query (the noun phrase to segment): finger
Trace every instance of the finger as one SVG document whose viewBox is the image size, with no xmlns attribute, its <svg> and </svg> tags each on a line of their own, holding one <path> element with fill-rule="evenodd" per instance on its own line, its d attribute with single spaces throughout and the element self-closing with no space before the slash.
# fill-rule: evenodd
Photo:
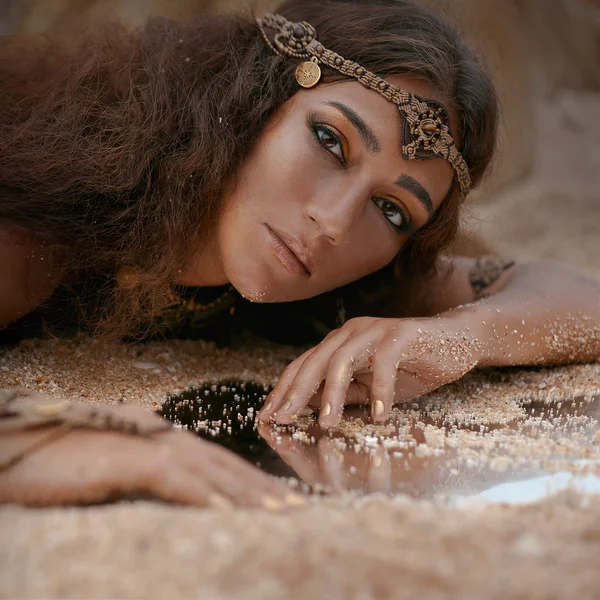
<svg viewBox="0 0 600 600">
<path fill-rule="evenodd" d="M 208 476 L 222 493 L 239 505 L 248 506 L 262 506 L 274 510 L 281 509 L 285 506 L 299 506 L 302 502 L 299 496 L 295 495 L 285 483 L 267 474 L 225 449 L 216 446 L 212 450 L 212 458 L 210 464 Z"/>
<path fill-rule="evenodd" d="M 346 395 L 345 404 L 357 406 L 368 404 L 370 401 L 370 394 L 372 375 L 369 371 L 368 373 L 355 374 L 349 385 Z M 320 409 L 322 405 L 323 399 L 324 383 L 322 383 L 317 393 L 310 399 L 309 406 L 314 409 Z"/>
<path fill-rule="evenodd" d="M 344 468 L 344 456 L 335 445 L 334 439 L 329 438 L 321 438 L 318 443 L 319 456 L 321 467 L 328 485 L 329 485 L 334 493 L 342 493 L 348 489 L 347 477 Z"/>
<path fill-rule="evenodd" d="M 371 411 L 372 417 L 375 422 L 381 422 L 387 419 L 393 406 L 394 402 L 396 384 L 397 370 L 395 363 L 396 349 L 386 345 L 382 345 L 378 351 L 372 365 L 371 402 Z"/>
<path fill-rule="evenodd" d="M 301 355 L 286 367 L 273 390 L 270 392 L 264 405 L 257 415 L 259 420 L 268 420 L 278 409 L 281 406 L 283 398 L 304 362 L 316 349 L 316 347 L 307 351 Z"/>
<path fill-rule="evenodd" d="M 269 395 L 264 407 L 258 414 L 259 420 L 266 420 L 272 416 L 278 411 L 284 401 L 283 399 L 290 387 L 300 369 L 306 360 L 311 355 L 339 333 L 340 329 L 335 329 L 328 333 L 326 337 L 316 346 L 306 351 L 286 367 L 275 387 Z"/>
<path fill-rule="evenodd" d="M 380 447 L 371 458 L 371 467 L 369 471 L 368 482 L 368 489 L 369 493 L 378 493 L 390 494 L 392 491 L 392 483 L 391 466 L 388 453 L 384 448 Z"/>
<path fill-rule="evenodd" d="M 261 435 L 269 445 L 296 473 L 299 479 L 312 486 L 321 484 L 325 481 L 320 466 L 317 453 L 317 448 L 314 446 L 308 446 L 301 443 L 296 443 L 289 434 L 285 435 L 281 435 L 281 439 L 277 440 L 272 434 L 267 425 L 259 425 L 259 431 Z"/>
<path fill-rule="evenodd" d="M 333 335 L 316 347 L 314 352 L 305 360 L 296 374 L 289 388 L 281 400 L 281 406 L 273 416 L 276 422 L 286 424 L 293 421 L 297 412 L 308 405 L 312 397 L 317 393 L 326 373 L 330 357 L 350 337 L 350 330 L 337 330 L 337 334 Z"/>
<path fill-rule="evenodd" d="M 114 447 L 120 447 L 120 452 L 115 452 L 110 462 L 97 460 L 93 468 L 94 478 L 86 483 L 86 488 L 91 490 L 104 488 L 111 493 L 108 497 L 127 494 L 149 493 L 165 500 L 201 507 L 210 506 L 216 491 L 205 479 L 190 474 L 182 463 L 178 461 L 178 455 L 175 447 L 163 443 L 176 433 L 170 431 L 163 437 L 159 437 L 154 440 L 147 440 L 112 432 L 92 437 L 87 443 L 96 442 L 99 448 L 108 448 L 112 438 Z M 180 431 L 178 436 L 183 437 Z M 102 455 L 96 451 L 97 456 Z"/>
<path fill-rule="evenodd" d="M 363 448 L 358 452 L 347 452 L 345 456 L 345 467 L 347 474 L 347 487 L 348 491 L 356 491 L 366 493 L 368 492 L 368 474 L 371 467 L 371 458 Z"/>
<path fill-rule="evenodd" d="M 318 422 L 324 427 L 331 427 L 336 425 L 340 418 L 347 395 L 354 373 L 364 369 L 369 366 L 369 360 L 378 349 L 381 332 L 374 327 L 364 334 L 353 338 L 344 343 L 330 358 L 325 378 L 322 406 Z"/>
<path fill-rule="evenodd" d="M 180 453 L 189 456 L 186 465 L 191 473 L 204 478 L 211 483 L 214 489 L 237 505 L 244 506 L 261 506 L 275 510 L 280 510 L 287 506 L 299 506 L 303 503 L 301 497 L 292 493 L 289 487 L 282 482 L 268 475 L 231 452 L 211 442 L 193 438 L 180 444 Z M 181 438 L 185 437 L 181 432 L 173 433 Z M 204 445 L 203 452 L 199 452 L 199 445 Z"/>
<path fill-rule="evenodd" d="M 220 496 L 215 488 L 210 485 L 203 479 L 199 477 L 195 477 L 186 470 L 176 466 L 168 469 L 161 469 L 159 474 L 151 477 L 148 482 L 147 487 L 152 494 L 165 500 L 200 507 L 204 507 L 219 504 Z"/>
</svg>

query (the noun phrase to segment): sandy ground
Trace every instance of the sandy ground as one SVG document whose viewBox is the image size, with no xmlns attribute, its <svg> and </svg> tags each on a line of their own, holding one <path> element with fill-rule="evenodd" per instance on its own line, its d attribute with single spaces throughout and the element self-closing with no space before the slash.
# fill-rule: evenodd
<svg viewBox="0 0 600 600">
<path fill-rule="evenodd" d="M 597 113 L 600 107 L 599 93 L 563 90 L 539 106 L 537 113 L 538 129 L 538 151 L 532 176 L 520 184 L 509 189 L 487 202 L 477 203 L 468 219 L 468 224 L 502 256 L 533 260 L 548 259 L 562 262 L 600 275 L 600 237 L 597 232 L 600 221 L 600 172 L 598 168 L 599 153 L 597 146 L 600 135 L 600 121 L 589 119 L 590 114 Z"/>
<path fill-rule="evenodd" d="M 451 507 L 432 492 L 418 500 L 405 495 L 314 499 L 307 508 L 283 515 L 254 510 L 196 510 L 150 502 L 125 503 L 81 509 L 32 510 L 11 506 L 0 509 L 0 596 L 7 598 L 200 598 L 263 599 L 312 597 L 366 600 L 372 598 L 532 598 L 600 598 L 600 496 L 570 491 L 524 506 L 472 503 Z M 518 466 L 550 472 L 574 470 L 575 460 L 586 459 L 585 473 L 599 476 L 600 442 L 596 396 L 600 397 L 600 364 L 553 369 L 492 371 L 474 374 L 421 400 L 416 407 L 401 407 L 396 414 L 399 423 L 410 421 L 424 432 L 418 440 L 413 428 L 402 438 L 395 432 L 346 426 L 345 435 L 364 443 L 365 433 L 408 445 L 407 457 L 423 466 L 443 464 L 448 473 L 466 470 L 499 474 L 500 481 Z M 588 93 L 562 92 L 540 107 L 539 161 L 530 180 L 473 209 L 470 222 L 498 252 L 521 259 L 553 258 L 599 274 L 600 175 L 596 147 L 600 125 L 589 117 L 600 109 L 600 96 Z M 0 387 L 21 386 L 88 402 L 135 402 L 155 409 L 169 393 L 212 380 L 253 379 L 265 384 L 272 383 L 295 351 L 286 347 L 220 351 L 205 343 L 173 342 L 144 346 L 122 346 L 105 355 L 88 338 L 73 341 L 28 342 L 0 354 Z M 547 426 L 530 413 L 531 401 L 568 404 L 577 415 Z M 460 424 L 445 436 L 424 418 L 442 412 L 445 420 Z M 480 435 L 472 426 L 488 427 L 488 435 Z M 423 478 L 425 471 L 413 469 L 413 479 Z M 438 479 L 438 493 L 448 481 Z"/>
</svg>

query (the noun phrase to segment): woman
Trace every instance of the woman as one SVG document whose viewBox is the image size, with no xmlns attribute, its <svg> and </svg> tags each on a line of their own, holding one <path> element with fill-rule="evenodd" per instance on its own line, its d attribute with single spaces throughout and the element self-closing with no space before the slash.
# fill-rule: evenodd
<svg viewBox="0 0 600 600">
<path fill-rule="evenodd" d="M 320 408 L 319 423 L 328 428 L 339 420 L 344 403 L 370 403 L 374 420 L 385 421 L 393 405 L 455 380 L 476 366 L 535 365 L 596 360 L 600 353 L 600 284 L 568 269 L 548 264 L 520 265 L 494 259 L 475 261 L 442 255 L 457 236 L 459 207 L 470 189 L 480 181 L 493 155 L 497 120 L 496 97 L 489 77 L 446 22 L 409 0 L 357 2 L 295 0 L 260 20 L 237 17 L 206 18 L 189 26 L 158 20 L 137 34 L 106 33 L 75 51 L 26 52 L 6 44 L 1 56 L 0 217 L 2 228 L 0 323 L 7 326 L 64 299 L 104 337 L 140 336 L 158 328 L 205 325 L 249 310 L 236 293 L 275 315 L 275 305 L 316 297 L 315 303 L 301 306 L 340 326 L 287 367 L 259 417 L 289 424 L 308 403 Z M 193 504 L 229 501 L 278 507 L 301 500 L 220 449 L 181 433 L 161 432 L 164 424 L 129 407 L 103 410 L 7 397 L 4 412 L 2 499 L 30 503 L 103 500 L 110 495 L 146 492 Z M 300 310 L 287 313 L 288 321 L 303 318 Z"/>
</svg>

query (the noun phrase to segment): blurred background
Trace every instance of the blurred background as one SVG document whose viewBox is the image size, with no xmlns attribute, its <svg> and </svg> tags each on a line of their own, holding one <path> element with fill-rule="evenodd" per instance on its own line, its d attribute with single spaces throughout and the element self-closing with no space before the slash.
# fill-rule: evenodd
<svg viewBox="0 0 600 600">
<path fill-rule="evenodd" d="M 517 258 L 550 258 L 570 263 L 600 274 L 600 149 L 600 0 L 423 0 L 452 19 L 483 58 L 495 76 L 502 103 L 501 137 L 497 159 L 484 185 L 473 195 L 466 218 L 467 232 L 459 249 L 470 254 L 489 250 Z M 272 10 L 279 4 L 275 0 L 73 0 L 0 0 L 0 35 L 32 35 L 63 36 L 81 32 L 99 21 L 117 19 L 135 27 L 142 25 L 151 15 L 163 15 L 178 19 L 190 19 L 200 13 L 251 9 Z"/>
</svg>

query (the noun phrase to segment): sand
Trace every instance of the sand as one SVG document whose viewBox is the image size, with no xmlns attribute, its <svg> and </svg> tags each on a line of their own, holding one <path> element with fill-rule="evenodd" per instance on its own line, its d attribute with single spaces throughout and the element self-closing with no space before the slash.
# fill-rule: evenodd
<svg viewBox="0 0 600 600">
<path fill-rule="evenodd" d="M 439 499 L 446 483 L 438 480 L 437 488 L 426 493 L 385 496 L 313 498 L 307 508 L 280 515 L 258 510 L 199 510 L 145 501 L 84 508 L 30 509 L 12 506 L 0 508 L 0 596 L 7 598 L 255 598 L 259 599 L 312 597 L 365 599 L 374 598 L 598 598 L 600 593 L 600 497 L 570 490 L 527 505 L 454 503 Z M 514 369 L 477 372 L 398 411 L 395 432 L 345 425 L 337 432 L 366 446 L 374 438 L 379 448 L 385 439 L 407 444 L 402 460 L 429 462 L 451 472 L 499 473 L 499 482 L 518 466 L 545 472 L 582 471 L 597 478 L 600 455 L 597 414 L 584 414 L 600 395 L 600 363 L 548 369 Z M 521 259 L 553 258 L 600 275 L 598 223 L 600 174 L 595 161 L 598 124 L 585 117 L 600 109 L 600 96 L 589 93 L 562 92 L 540 106 L 539 160 L 530 179 L 473 210 L 470 225 L 484 232 L 484 241 L 503 254 Z M 0 353 L 0 387 L 22 386 L 58 397 L 93 403 L 133 402 L 154 409 L 170 394 L 207 381 L 250 379 L 270 385 L 298 349 L 267 346 L 225 351 L 203 342 L 166 342 L 101 349 L 88 337 L 67 341 L 28 341 Z M 531 411 L 532 402 L 568 405 L 580 415 L 547 427 Z M 447 437 L 425 419 L 439 414 L 449 423 Z"/>
<path fill-rule="evenodd" d="M 310 598 L 347 599 L 502 599 L 597 598 L 600 563 L 600 506 L 582 506 L 578 497 L 566 497 L 534 507 L 461 510 L 440 509 L 424 503 L 395 505 L 377 498 L 357 508 L 349 508 L 326 502 L 286 516 L 254 511 L 221 512 L 192 510 L 144 503 L 89 509 L 27 511 L 15 508 L 3 517 L 3 593 L 5 597 L 117 598 L 280 599 Z"/>
<path fill-rule="evenodd" d="M 600 101 L 598 92 L 563 90 L 539 104 L 537 111 L 537 146 L 539 150 L 535 158 L 534 170 L 530 178 L 508 189 L 486 202 L 478 202 L 471 212 L 469 224 L 494 250 L 504 256 L 524 260 L 550 260 L 562 262 L 596 275 L 600 275 L 600 267 L 598 227 L 600 223 L 600 203 L 597 141 L 600 137 L 600 121 L 588 118 L 600 109 Z"/>
</svg>

